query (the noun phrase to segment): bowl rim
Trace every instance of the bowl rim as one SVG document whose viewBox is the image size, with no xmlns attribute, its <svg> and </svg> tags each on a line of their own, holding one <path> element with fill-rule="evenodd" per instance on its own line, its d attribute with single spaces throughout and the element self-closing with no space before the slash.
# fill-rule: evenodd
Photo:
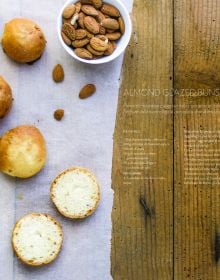
<svg viewBox="0 0 220 280">
<path fill-rule="evenodd" d="M 81 62 L 88 64 L 94 65 L 103 64 L 114 60 L 118 57 L 124 52 L 128 45 L 131 38 L 132 30 L 132 24 L 130 15 L 128 10 L 123 3 L 119 0 L 105 0 L 102 2 L 108 3 L 113 5 L 115 4 L 111 2 L 117 2 L 117 3 L 119 7 L 117 7 L 120 11 L 120 13 L 123 9 L 123 13 L 126 17 L 125 22 L 126 20 L 126 27 L 127 31 L 126 32 L 123 36 L 127 35 L 126 37 L 123 45 L 118 53 L 114 52 L 114 53 L 108 56 L 103 57 L 103 58 L 87 60 L 82 58 L 78 57 L 70 47 L 65 44 L 63 40 L 61 35 L 62 19 L 62 14 L 65 7 L 72 3 L 75 3 L 79 1 L 75 0 L 67 0 L 62 7 L 59 13 L 57 21 L 57 31 L 59 40 L 61 44 L 68 54 L 73 58 Z"/>
</svg>

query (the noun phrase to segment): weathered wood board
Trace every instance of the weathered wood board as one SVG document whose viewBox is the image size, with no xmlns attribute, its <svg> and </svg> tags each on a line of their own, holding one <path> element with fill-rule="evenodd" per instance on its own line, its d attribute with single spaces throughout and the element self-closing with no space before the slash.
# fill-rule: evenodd
<svg viewBox="0 0 220 280">
<path fill-rule="evenodd" d="M 199 1 L 149 1 L 135 0 L 133 12 L 134 31 L 132 41 L 125 55 L 114 139 L 113 173 L 114 205 L 112 216 L 113 225 L 112 240 L 112 274 L 114 280 L 157 280 L 176 279 L 215 280 L 220 279 L 220 272 L 217 248 L 215 241 L 217 234 L 220 234 L 220 188 L 219 184 L 220 140 L 220 115 L 219 106 L 220 96 L 220 49 L 219 45 L 220 31 L 220 1 Z"/>
</svg>

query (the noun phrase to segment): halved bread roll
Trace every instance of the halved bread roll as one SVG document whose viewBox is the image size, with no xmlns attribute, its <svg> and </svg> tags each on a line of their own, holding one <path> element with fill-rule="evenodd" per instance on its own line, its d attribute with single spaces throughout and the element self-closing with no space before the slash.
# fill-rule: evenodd
<svg viewBox="0 0 220 280">
<path fill-rule="evenodd" d="M 87 169 L 79 167 L 74 167 L 69 169 L 68 169 L 56 177 L 54 181 L 51 186 L 51 198 L 60 213 L 66 217 L 75 219 L 79 219 L 84 218 L 91 215 L 96 209 L 100 200 L 100 190 L 99 185 L 95 176 Z"/>
<path fill-rule="evenodd" d="M 34 213 L 30 213 L 19 220 L 15 225 L 12 235 L 12 245 L 15 252 L 18 258 L 23 262 L 28 265 L 35 266 L 39 266 L 47 264 L 55 260 L 59 253 L 61 249 L 63 238 L 63 233 L 61 225 L 53 218 L 49 215 L 45 214 Z"/>
</svg>

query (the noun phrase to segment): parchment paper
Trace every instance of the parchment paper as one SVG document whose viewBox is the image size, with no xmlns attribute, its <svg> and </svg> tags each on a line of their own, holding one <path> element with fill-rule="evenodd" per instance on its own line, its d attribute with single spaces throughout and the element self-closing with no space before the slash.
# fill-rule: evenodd
<svg viewBox="0 0 220 280">
<path fill-rule="evenodd" d="M 26 17 L 31 18 L 40 24 L 47 37 L 47 48 L 41 60 L 32 65 L 19 65 L 13 62 L 0 50 L 0 73 L 10 84 L 13 89 L 14 101 L 13 108 L 8 117 L 0 121 L 0 135 L 9 129 L 21 124 L 34 124 L 42 131 L 46 139 L 48 152 L 48 161 L 42 172 L 33 178 L 25 180 L 14 179 L 1 174 L 0 178 L 0 279 L 9 280 L 45 280 L 50 279 L 75 280 L 105 280 L 112 279 L 110 274 L 111 224 L 111 213 L 113 197 L 111 186 L 112 138 L 114 127 L 122 57 L 111 63 L 99 66 L 89 66 L 74 61 L 64 50 L 58 40 L 56 30 L 56 22 L 58 13 L 65 1 L 61 0 L 51 1 L 39 0 L 35 1 L 25 0 L 0 0 L 0 36 L 2 32 L 4 23 L 15 17 Z M 63 249 L 57 260 L 48 266 L 40 268 L 31 268 L 21 264 L 14 255 L 10 243 L 11 234 L 15 221 L 30 212 L 36 212 L 49 213 L 61 222 L 64 232 L 64 240 Z M 90 168 L 97 176 L 101 186 L 102 196 L 100 206 L 93 216 L 85 220 L 77 222 L 66 219 L 56 211 L 49 198 L 49 191 L 50 185 L 56 175 L 65 169 L 75 165 Z M 97 93 L 92 97 L 83 101 L 78 98 L 78 92 L 86 83 L 94 83 L 97 87 Z M 61 63 L 65 70 L 65 81 L 60 84 L 56 84 L 52 81 L 51 74 L 53 68 L 56 63 Z M 53 112 L 58 108 L 62 108 L 66 111 L 63 121 L 58 122 L 53 119 Z M 131 1 L 125 2 L 131 8 Z"/>
</svg>

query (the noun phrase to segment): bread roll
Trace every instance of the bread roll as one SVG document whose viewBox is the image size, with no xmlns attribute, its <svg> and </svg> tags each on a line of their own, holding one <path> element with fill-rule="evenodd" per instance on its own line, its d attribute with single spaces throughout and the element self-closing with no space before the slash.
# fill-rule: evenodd
<svg viewBox="0 0 220 280">
<path fill-rule="evenodd" d="M 18 258 L 23 262 L 28 265 L 35 266 L 39 266 L 51 263 L 58 255 L 60 251 L 62 246 L 63 236 L 62 227 L 56 220 L 50 216 L 46 214 L 30 213 L 19 220 L 15 225 L 12 235 L 12 245 L 15 252 Z"/>
<path fill-rule="evenodd" d="M 0 139 L 0 171 L 1 171 L 11 176 L 16 177 L 23 178 L 27 178 L 32 176 L 39 172 L 43 167 L 45 163 L 46 159 L 46 148 L 45 141 L 40 131 L 36 127 L 28 125 L 23 125 L 12 129 L 5 133 Z"/>
<path fill-rule="evenodd" d="M 94 175 L 88 170 L 84 168 L 77 167 L 73 167 L 65 171 L 59 175 L 57 177 L 54 181 L 51 186 L 51 198 L 60 213 L 66 217 L 70 218 L 79 219 L 84 218 L 91 215 L 96 209 L 98 205 L 100 198 L 100 189 L 97 181 Z"/>
<path fill-rule="evenodd" d="M 21 63 L 25 63 L 32 62 L 40 58 L 45 48 L 46 44 L 45 36 L 39 26 L 30 19 L 20 18 L 16 18 L 7 23 L 6 23 L 3 35 L 2 42 L 2 46 L 5 52 L 9 57 L 17 62 Z"/>
<path fill-rule="evenodd" d="M 0 76 L 0 119 L 5 117 L 9 111 L 12 105 L 12 92 L 10 87 L 8 83 L 4 80 L 2 76 Z"/>
</svg>

